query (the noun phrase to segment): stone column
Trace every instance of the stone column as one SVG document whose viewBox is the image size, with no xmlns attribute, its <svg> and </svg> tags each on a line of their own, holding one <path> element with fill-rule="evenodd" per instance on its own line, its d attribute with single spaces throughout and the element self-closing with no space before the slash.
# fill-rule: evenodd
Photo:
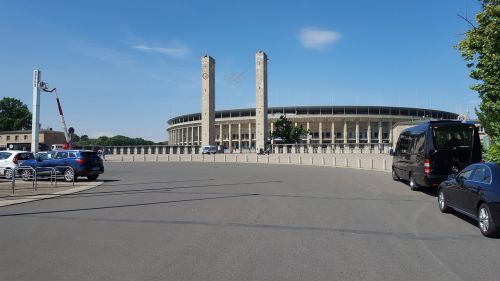
<svg viewBox="0 0 500 281">
<path fill-rule="evenodd" d="M 238 123 L 238 141 L 239 153 L 242 153 L 242 144 L 241 129 L 241 123 Z"/>
<path fill-rule="evenodd" d="M 356 144 L 359 144 L 360 140 L 359 135 L 360 131 L 359 130 L 359 121 L 356 121 L 355 126 L 356 126 L 355 129 L 355 135 L 356 133 L 355 138 Z"/>
<path fill-rule="evenodd" d="M 249 144 L 248 146 L 250 150 L 252 143 L 252 137 L 251 130 L 252 132 L 251 126 L 252 128 L 251 124 L 252 126 L 251 120 L 248 124 L 248 128 L 249 140 Z"/>
<path fill-rule="evenodd" d="M 307 144 L 310 144 L 311 138 L 311 136 L 309 132 L 310 126 L 310 122 L 308 121 L 306 125 L 306 128 L 308 132 L 307 137 Z"/>
<path fill-rule="evenodd" d="M 348 121 L 344 120 L 344 128 L 343 132 L 344 130 L 343 134 L 344 144 L 347 144 L 348 143 L 347 134 L 347 122 Z"/>
<path fill-rule="evenodd" d="M 257 151 L 266 149 L 268 137 L 268 110 L 267 87 L 267 55 L 261 51 L 257 51 L 255 56 L 256 64 L 256 147 Z"/>
<path fill-rule="evenodd" d="M 388 127 L 389 131 L 389 143 L 392 144 L 393 142 L 392 138 L 393 138 L 392 126 L 392 122 L 393 121 L 389 122 L 389 129 Z"/>
<path fill-rule="evenodd" d="M 271 129 L 271 132 L 275 131 L 274 130 L 274 124 L 272 121 L 270 125 Z M 271 138 L 271 144 L 274 144 L 274 138 Z"/>
<path fill-rule="evenodd" d="M 334 144 L 336 140 L 335 126 L 335 122 L 333 121 L 332 120 L 331 127 L 331 140 L 332 144 Z"/>
<path fill-rule="evenodd" d="M 323 144 L 323 128 L 322 124 L 323 124 L 320 120 L 319 125 L 319 144 Z"/>
<path fill-rule="evenodd" d="M 215 61 L 211 56 L 206 55 L 201 58 L 202 68 L 202 110 L 201 114 L 202 132 L 202 136 L 201 140 L 203 145 L 215 145 Z"/>
<path fill-rule="evenodd" d="M 229 124 L 228 127 L 229 147 L 229 153 L 232 153 L 232 124 Z"/>
<path fill-rule="evenodd" d="M 200 126 L 197 126 L 197 145 L 200 146 L 201 146 L 200 139 Z"/>
<path fill-rule="evenodd" d="M 379 121 L 378 124 L 378 143 L 381 144 L 382 144 L 382 121 Z"/>
<path fill-rule="evenodd" d="M 371 121 L 368 121 L 367 126 L 367 140 L 368 144 L 371 144 Z"/>
<path fill-rule="evenodd" d="M 219 128 L 219 137 L 221 149 L 223 146 L 223 125 L 224 124 L 220 123 Z"/>
<path fill-rule="evenodd" d="M 192 126 L 191 129 L 191 145 L 195 146 L 194 145 L 194 126 Z"/>
</svg>

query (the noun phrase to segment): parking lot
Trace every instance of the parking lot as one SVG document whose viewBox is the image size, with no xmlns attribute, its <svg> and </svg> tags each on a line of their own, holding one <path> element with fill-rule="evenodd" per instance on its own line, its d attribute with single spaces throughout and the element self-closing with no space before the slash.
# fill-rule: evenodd
<svg viewBox="0 0 500 281">
<path fill-rule="evenodd" d="M 0 263 L 0 274 L 4 280 L 382 280 L 497 280 L 500 251 L 498 240 L 482 237 L 475 222 L 457 214 L 441 214 L 433 191 L 413 192 L 403 183 L 393 181 L 389 173 L 341 168 L 285 165 L 218 163 L 147 163 L 106 163 L 106 171 L 100 178 L 105 184 L 90 190 L 57 198 L 0 208 L 0 227 L 2 231 Z"/>
</svg>

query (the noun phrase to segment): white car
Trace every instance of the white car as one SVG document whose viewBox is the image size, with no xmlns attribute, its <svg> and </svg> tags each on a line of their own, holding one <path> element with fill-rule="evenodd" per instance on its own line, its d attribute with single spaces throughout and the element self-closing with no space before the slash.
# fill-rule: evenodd
<svg viewBox="0 0 500 281">
<path fill-rule="evenodd" d="M 217 147 L 212 145 L 206 145 L 208 146 L 204 146 L 202 150 L 202 154 L 213 154 L 217 153 Z"/>
<path fill-rule="evenodd" d="M 26 151 L 17 151 L 0 151 L 0 177 L 4 177 L 8 179 L 12 179 L 12 172 L 15 167 L 21 165 L 23 161 L 31 159 L 35 159 L 33 153 Z"/>
</svg>

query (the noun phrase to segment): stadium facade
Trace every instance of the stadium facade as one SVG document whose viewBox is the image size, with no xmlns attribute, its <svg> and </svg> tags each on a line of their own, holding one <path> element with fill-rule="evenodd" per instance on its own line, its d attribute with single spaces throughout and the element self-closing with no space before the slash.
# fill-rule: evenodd
<svg viewBox="0 0 500 281">
<path fill-rule="evenodd" d="M 268 129 L 273 132 L 273 124 L 281 115 L 285 115 L 294 125 L 301 126 L 309 130 L 310 134 L 302 140 L 303 144 L 314 145 L 341 144 L 357 145 L 378 144 L 393 144 L 393 137 L 398 131 L 398 124 L 427 119 L 458 119 L 458 114 L 450 112 L 429 109 L 385 106 L 289 106 L 287 107 L 268 107 Z M 215 112 L 215 139 L 216 145 L 234 152 L 253 150 L 256 144 L 256 113 L 255 108 L 224 110 Z M 169 145 L 192 146 L 201 146 L 201 113 L 194 113 L 175 117 L 168 120 Z M 279 143 L 279 140 L 268 139 L 270 143 Z"/>
</svg>

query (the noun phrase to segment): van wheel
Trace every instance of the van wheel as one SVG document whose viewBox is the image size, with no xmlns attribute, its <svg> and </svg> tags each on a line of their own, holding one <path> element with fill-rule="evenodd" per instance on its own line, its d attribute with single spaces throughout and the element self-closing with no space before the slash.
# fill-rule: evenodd
<svg viewBox="0 0 500 281">
<path fill-rule="evenodd" d="M 394 166 L 392 169 L 392 177 L 394 181 L 399 181 L 400 179 L 397 175 L 394 169 Z"/>
<path fill-rule="evenodd" d="M 409 182 L 410 189 L 413 191 L 415 191 L 419 190 L 419 186 L 418 185 L 415 181 L 412 175 L 410 175 Z"/>
</svg>

